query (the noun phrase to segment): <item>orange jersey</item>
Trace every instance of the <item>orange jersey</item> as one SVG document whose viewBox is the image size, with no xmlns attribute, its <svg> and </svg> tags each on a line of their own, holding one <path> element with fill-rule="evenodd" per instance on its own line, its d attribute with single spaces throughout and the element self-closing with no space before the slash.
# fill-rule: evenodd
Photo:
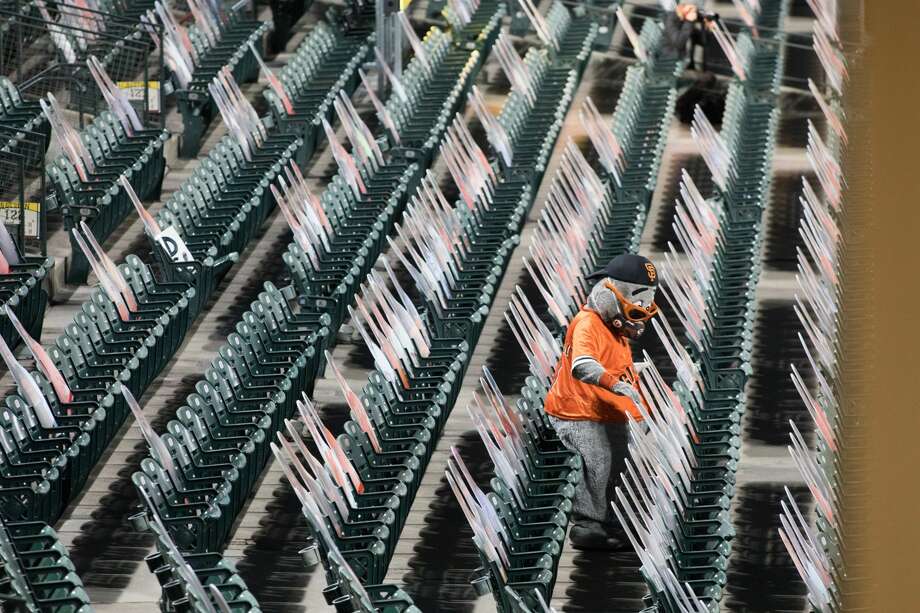
<svg viewBox="0 0 920 613">
<path fill-rule="evenodd" d="M 568 326 L 562 354 L 556 368 L 555 378 L 545 400 L 545 409 L 547 413 L 561 419 L 576 420 L 587 420 L 601 422 L 624 421 L 628 413 L 638 420 L 643 419 L 630 398 L 612 393 L 609 388 L 585 383 L 575 378 L 572 373 L 572 364 L 578 357 L 585 356 L 593 358 L 605 369 L 603 383 L 611 385 L 617 381 L 624 381 L 633 385 L 638 391 L 637 380 L 631 349 L 626 338 L 612 332 L 595 311 L 582 308 Z"/>
</svg>

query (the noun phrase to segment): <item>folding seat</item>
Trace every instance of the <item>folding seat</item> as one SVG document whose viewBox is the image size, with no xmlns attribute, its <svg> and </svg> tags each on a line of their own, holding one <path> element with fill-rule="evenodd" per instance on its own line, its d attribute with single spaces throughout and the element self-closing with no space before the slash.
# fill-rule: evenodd
<svg viewBox="0 0 920 613">
<path fill-rule="evenodd" d="M 337 439 L 348 457 L 355 466 L 362 479 L 398 479 L 414 490 L 416 486 L 416 480 L 421 478 L 418 472 L 420 465 L 418 452 L 422 450 L 418 443 L 409 448 L 410 454 L 400 450 L 376 452 L 368 441 L 365 434 L 351 422 L 345 422 L 350 425 Z"/>
<path fill-rule="evenodd" d="M 249 318 L 252 325 L 242 322 L 237 324 L 235 333 L 228 337 L 228 343 L 232 346 L 236 346 L 238 355 L 251 349 L 259 363 L 266 366 L 276 364 L 279 368 L 290 367 L 287 376 L 300 389 L 305 389 L 316 376 L 318 365 L 315 349 L 310 341 L 314 338 L 301 335 L 297 340 L 286 341 L 273 337 L 267 322 Z"/>
<path fill-rule="evenodd" d="M 228 493 L 234 483 L 239 483 L 244 477 L 240 467 L 245 466 L 245 456 L 241 454 L 203 454 L 190 434 L 180 438 L 168 431 L 160 436 L 174 464 L 181 474 L 184 482 L 193 486 L 197 484 L 201 487 L 209 486 L 222 493 Z M 185 429 L 180 426 L 177 431 L 181 432 Z M 190 442 L 192 447 L 187 447 Z"/>
<path fill-rule="evenodd" d="M 190 430 L 204 430 L 203 437 L 218 449 L 242 451 L 248 444 L 255 445 L 253 459 L 249 460 L 258 464 L 259 457 L 266 455 L 260 446 L 266 439 L 271 419 L 263 413 L 257 421 L 247 420 L 233 421 L 227 414 L 224 406 L 214 406 L 198 401 L 190 397 L 188 406 L 180 407 L 176 414 L 176 419 Z"/>
<path fill-rule="evenodd" d="M 72 340 L 66 332 L 55 340 L 55 345 L 48 348 L 48 352 L 57 369 L 61 372 L 70 389 L 81 397 L 91 401 L 100 399 L 108 393 L 108 389 L 113 381 L 119 381 L 128 382 L 131 374 L 125 369 L 112 368 L 101 372 L 93 370 L 86 364 L 86 358 L 78 344 Z"/>
<path fill-rule="evenodd" d="M 67 550 L 58 539 L 54 530 L 49 526 L 41 522 L 6 522 L 3 527 L 9 542 L 13 546 L 17 558 L 22 568 L 26 569 L 39 568 L 62 567 L 70 571 L 74 570 L 73 562 L 69 559 Z"/>
<path fill-rule="evenodd" d="M 263 347 L 258 337 L 251 334 L 245 338 L 234 332 L 227 339 L 227 343 L 217 351 L 225 367 L 221 368 L 231 376 L 231 382 L 240 382 L 244 388 L 253 388 L 272 386 L 284 390 L 302 380 L 305 368 L 309 369 L 307 361 L 311 356 L 312 348 L 303 353 L 296 351 L 282 351 L 272 354 Z"/>
<path fill-rule="evenodd" d="M 19 255 L 20 264 L 10 264 L 10 274 L 0 276 L 0 305 L 10 308 L 33 338 L 40 338 L 43 319 L 48 297 L 42 286 L 42 282 L 47 275 L 51 262 L 50 258 L 34 257 L 24 257 Z M 17 345 L 21 340 L 7 317 L 0 321 L 0 333 L 11 348 Z"/>
<path fill-rule="evenodd" d="M 259 307 L 259 315 L 254 314 L 255 309 L 247 311 L 245 320 L 238 322 L 235 328 L 235 333 L 232 339 L 228 336 L 228 343 L 232 345 L 239 344 L 243 346 L 249 345 L 252 350 L 259 355 L 264 363 L 294 363 L 300 367 L 306 366 L 306 358 L 304 354 L 311 346 L 312 330 L 304 329 L 294 329 L 289 332 L 285 331 L 273 317 L 261 308 L 262 304 L 256 303 L 253 307 Z"/>
<path fill-rule="evenodd" d="M 193 449 L 203 457 L 216 461 L 226 461 L 234 465 L 247 466 L 256 450 L 256 442 L 251 438 L 244 436 L 212 436 L 210 428 L 204 419 L 186 407 L 181 407 L 177 412 L 176 419 L 170 421 L 166 430 L 178 440 L 181 436 L 187 450 Z"/>
<path fill-rule="evenodd" d="M 0 82 L 0 121 L 20 126 L 26 130 L 34 130 L 44 123 L 44 119 L 41 115 L 41 107 L 37 102 L 24 100 L 16 86 L 7 77 L 1 77 Z"/>
<path fill-rule="evenodd" d="M 235 333 L 231 333 L 226 344 L 218 352 L 236 372 L 242 381 L 250 381 L 270 384 L 286 379 L 292 383 L 300 382 L 303 368 L 305 362 L 300 352 L 284 352 L 272 353 L 263 347 L 256 336 L 250 336 L 245 339 Z"/>
<path fill-rule="evenodd" d="M 15 394 L 9 394 L 4 403 L 20 420 L 13 427 L 24 429 L 29 441 L 27 446 L 29 450 L 56 449 L 70 457 L 69 469 L 85 476 L 95 459 L 94 455 L 98 450 L 94 448 L 93 434 L 96 423 L 96 419 L 62 414 L 54 414 L 55 426 L 40 426 L 34 410 L 26 400 Z"/>
<path fill-rule="evenodd" d="M 99 402 L 97 394 L 89 394 L 71 389 L 72 397 L 67 403 L 58 397 L 57 392 L 42 372 L 31 372 L 31 376 L 36 382 L 53 413 L 57 416 L 65 416 L 69 419 L 82 422 L 85 430 L 92 433 L 93 441 L 93 453 L 95 453 L 109 441 L 120 423 L 121 416 L 114 411 L 110 402 L 107 409 L 104 402 Z"/>
<path fill-rule="evenodd" d="M 261 401 L 273 401 L 277 404 L 288 402 L 287 395 L 291 389 L 290 380 L 282 379 L 276 383 L 269 381 L 257 381 L 243 380 L 237 369 L 221 355 L 212 360 L 211 366 L 205 371 L 205 379 L 213 386 L 219 386 L 222 380 L 229 384 L 225 386 L 231 390 L 234 397 L 238 399 Z"/>
<path fill-rule="evenodd" d="M 267 403 L 253 404 L 248 407 L 232 401 L 232 393 L 228 386 L 223 386 L 224 393 L 219 393 L 217 388 L 211 386 L 206 382 L 200 382 L 196 387 L 197 392 L 190 394 L 187 399 L 187 406 L 200 415 L 204 415 L 206 411 L 213 415 L 221 427 L 235 430 L 248 428 L 253 432 L 257 429 L 264 431 L 269 437 L 276 422 L 280 423 L 281 419 L 273 403 Z"/>
<path fill-rule="evenodd" d="M 91 609 L 88 596 L 83 589 L 82 583 L 74 571 L 74 567 L 52 529 L 45 524 L 34 522 L 19 523 L 15 522 L 0 523 L 0 598 L 6 603 L 20 604 L 23 611 L 42 611 L 51 610 L 63 613 L 88 613 Z"/>
<path fill-rule="evenodd" d="M 540 514 L 527 513 L 527 510 L 517 508 L 493 493 L 489 493 L 490 500 L 496 508 L 498 516 L 507 536 L 512 542 L 510 547 L 512 555 L 521 555 L 521 560 L 529 557 L 548 555 L 557 561 L 565 538 L 565 528 L 560 526 L 557 521 L 544 521 L 548 519 Z M 533 566 L 540 566 L 542 562 L 533 564 Z"/>
<path fill-rule="evenodd" d="M 359 494 L 356 498 L 358 504 L 357 508 L 350 508 L 348 518 L 338 517 L 344 535 L 348 537 L 373 537 L 379 539 L 384 545 L 386 552 L 393 552 L 401 525 L 397 525 L 397 517 L 392 508 L 399 504 L 397 497 L 385 493 L 383 494 Z M 385 561 L 379 560 L 378 565 L 385 565 Z M 333 512 L 339 512 L 333 507 Z"/>
<path fill-rule="evenodd" d="M 346 422 L 344 429 L 350 440 L 347 446 L 352 447 L 358 447 L 364 450 L 371 466 L 396 464 L 405 465 L 413 470 L 419 466 L 419 459 L 428 457 L 429 450 L 427 446 L 431 436 L 425 431 L 420 432 L 417 426 L 411 425 L 407 427 L 391 426 L 380 415 L 372 417 L 377 428 L 377 438 L 381 450 L 376 450 L 366 434 L 353 421 Z"/>
<path fill-rule="evenodd" d="M 155 481 L 159 483 L 167 483 L 171 485 L 175 494 L 175 499 L 186 503 L 193 499 L 212 500 L 223 509 L 233 504 L 230 497 L 232 490 L 232 483 L 221 477 L 215 478 L 194 474 L 188 474 L 177 469 L 175 473 L 176 479 L 157 461 L 151 458 L 144 458 L 141 462 L 141 471 Z"/>
<path fill-rule="evenodd" d="M 377 372 L 372 372 L 369 378 L 369 383 L 364 390 L 369 397 L 382 398 L 391 409 L 398 411 L 397 405 L 407 401 L 421 401 L 428 402 L 434 405 L 447 405 L 449 391 L 443 380 L 436 378 L 410 380 L 410 387 L 397 386 L 392 384 Z"/>
<path fill-rule="evenodd" d="M 308 310 L 298 313 L 293 312 L 283 291 L 278 289 L 270 282 L 265 282 L 264 291 L 259 294 L 257 303 L 252 304 L 252 315 L 267 322 L 271 321 L 278 330 L 287 334 L 296 335 L 308 334 L 315 335 L 318 329 L 329 326 L 331 322 L 327 314 L 317 314 Z"/>
<path fill-rule="evenodd" d="M 174 307 L 184 310 L 187 314 L 185 319 L 176 318 L 174 325 L 187 330 L 195 313 L 188 313 L 197 292 L 190 284 L 155 280 L 151 270 L 140 258 L 130 253 L 118 268 L 123 277 L 134 293 L 138 303 L 161 309 L 169 307 L 170 311 Z"/>
<path fill-rule="evenodd" d="M 173 539 L 180 548 L 187 550 L 215 550 L 222 546 L 222 530 L 226 521 L 223 517 L 220 503 L 207 498 L 201 491 L 191 494 L 177 491 L 169 479 L 162 479 L 158 473 L 136 472 L 132 477 L 132 481 L 146 503 L 152 505 Z"/>
<path fill-rule="evenodd" d="M 363 388 L 362 403 L 379 426 L 398 432 L 402 430 L 420 438 L 420 442 L 427 443 L 431 436 L 425 433 L 434 430 L 443 424 L 442 416 L 447 412 L 448 401 L 447 394 L 439 389 L 426 396 L 415 394 L 408 398 L 400 399 L 394 394 L 388 397 L 385 392 L 381 390 L 381 386 L 370 384 Z M 403 394 L 406 389 L 398 391 Z"/>
<path fill-rule="evenodd" d="M 338 439 L 339 443 L 351 451 L 345 451 L 352 462 L 364 488 L 364 492 L 354 493 L 359 505 L 365 500 L 372 502 L 374 506 L 385 506 L 397 512 L 400 525 L 405 521 L 409 505 L 417 489 L 416 480 L 416 474 L 412 469 L 397 465 L 388 467 L 382 466 L 371 466 L 367 460 L 364 450 L 352 445 L 352 440 L 345 441 L 342 437 L 348 438 L 347 434 L 341 434 Z"/>
<path fill-rule="evenodd" d="M 171 420 L 167 425 L 167 431 L 160 436 L 170 453 L 175 448 L 174 458 L 191 470 L 201 470 L 206 472 L 218 470 L 222 471 L 231 482 L 241 478 L 241 483 L 247 483 L 246 479 L 250 476 L 250 471 L 243 471 L 247 464 L 247 453 L 251 451 L 251 444 L 242 450 L 222 449 L 214 447 L 206 438 L 202 439 L 196 430 L 188 428 L 176 420 Z M 238 472 L 234 475 L 234 469 Z"/>
<path fill-rule="evenodd" d="M 113 381 L 118 373 L 125 372 L 131 379 L 127 382 L 130 387 L 142 388 L 160 368 L 155 359 L 158 358 L 156 334 L 163 335 L 163 328 L 158 324 L 146 332 L 142 330 L 118 330 L 110 326 L 110 322 L 101 314 L 105 311 L 90 308 L 90 315 L 96 315 L 95 319 L 82 312 L 74 317 L 74 323 L 68 326 L 67 333 L 82 354 L 82 368 L 91 373 L 108 375 Z"/>
<path fill-rule="evenodd" d="M 192 571 L 202 586 L 214 586 L 219 592 L 232 613 L 260 612 L 258 603 L 248 589 L 232 563 L 224 559 L 218 554 L 203 554 L 185 553 L 178 557 L 163 543 L 164 537 L 158 534 L 157 551 L 144 559 L 150 570 L 159 580 L 163 593 L 163 604 L 168 610 L 183 611 L 201 611 L 205 605 L 199 600 L 203 596 L 208 598 L 211 594 L 197 594 L 179 570 L 179 566 L 184 564 Z"/>
<path fill-rule="evenodd" d="M 47 446 L 43 449 L 29 449 L 30 439 L 20 418 L 6 407 L 1 407 L 0 414 L 0 481 L 3 485 L 0 489 L 0 509 L 6 519 L 20 520 L 49 517 L 63 496 L 64 486 L 61 481 L 61 475 L 68 460 L 67 455 L 57 448 Z"/>
</svg>

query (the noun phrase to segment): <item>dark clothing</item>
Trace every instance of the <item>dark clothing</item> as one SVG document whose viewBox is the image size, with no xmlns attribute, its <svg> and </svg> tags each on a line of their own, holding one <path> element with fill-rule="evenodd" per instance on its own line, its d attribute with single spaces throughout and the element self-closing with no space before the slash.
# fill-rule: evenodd
<svg viewBox="0 0 920 613">
<path fill-rule="evenodd" d="M 692 121 L 695 108 L 697 104 L 714 125 L 720 125 L 724 113 L 727 88 L 723 83 L 719 82 L 712 73 L 705 73 L 702 77 L 693 82 L 686 91 L 678 97 L 675 107 L 676 115 L 683 124 L 690 125 Z"/>
<path fill-rule="evenodd" d="M 683 59 L 687 56 L 688 52 L 687 48 L 695 29 L 696 22 L 683 20 L 674 12 L 669 12 L 666 16 L 664 22 L 664 29 L 659 54 L 660 59 Z"/>
</svg>

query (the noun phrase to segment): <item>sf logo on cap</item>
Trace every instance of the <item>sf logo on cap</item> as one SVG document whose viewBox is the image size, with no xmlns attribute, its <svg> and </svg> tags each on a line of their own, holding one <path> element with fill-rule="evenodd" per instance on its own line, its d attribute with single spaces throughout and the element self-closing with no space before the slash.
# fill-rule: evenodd
<svg viewBox="0 0 920 613">
<path fill-rule="evenodd" d="M 649 263 L 645 263 L 645 268 L 647 272 L 648 276 L 649 282 L 655 282 L 657 275 L 657 271 L 652 263 L 648 262 Z"/>
</svg>

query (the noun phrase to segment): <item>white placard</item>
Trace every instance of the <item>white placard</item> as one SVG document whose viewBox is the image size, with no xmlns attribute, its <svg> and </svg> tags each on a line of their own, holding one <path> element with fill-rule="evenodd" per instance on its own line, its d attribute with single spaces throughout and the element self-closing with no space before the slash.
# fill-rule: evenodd
<svg viewBox="0 0 920 613">
<path fill-rule="evenodd" d="M 175 228 L 169 226 L 161 232 L 156 238 L 156 242 L 160 245 L 173 262 L 180 263 L 193 262 L 194 258 Z"/>
</svg>

